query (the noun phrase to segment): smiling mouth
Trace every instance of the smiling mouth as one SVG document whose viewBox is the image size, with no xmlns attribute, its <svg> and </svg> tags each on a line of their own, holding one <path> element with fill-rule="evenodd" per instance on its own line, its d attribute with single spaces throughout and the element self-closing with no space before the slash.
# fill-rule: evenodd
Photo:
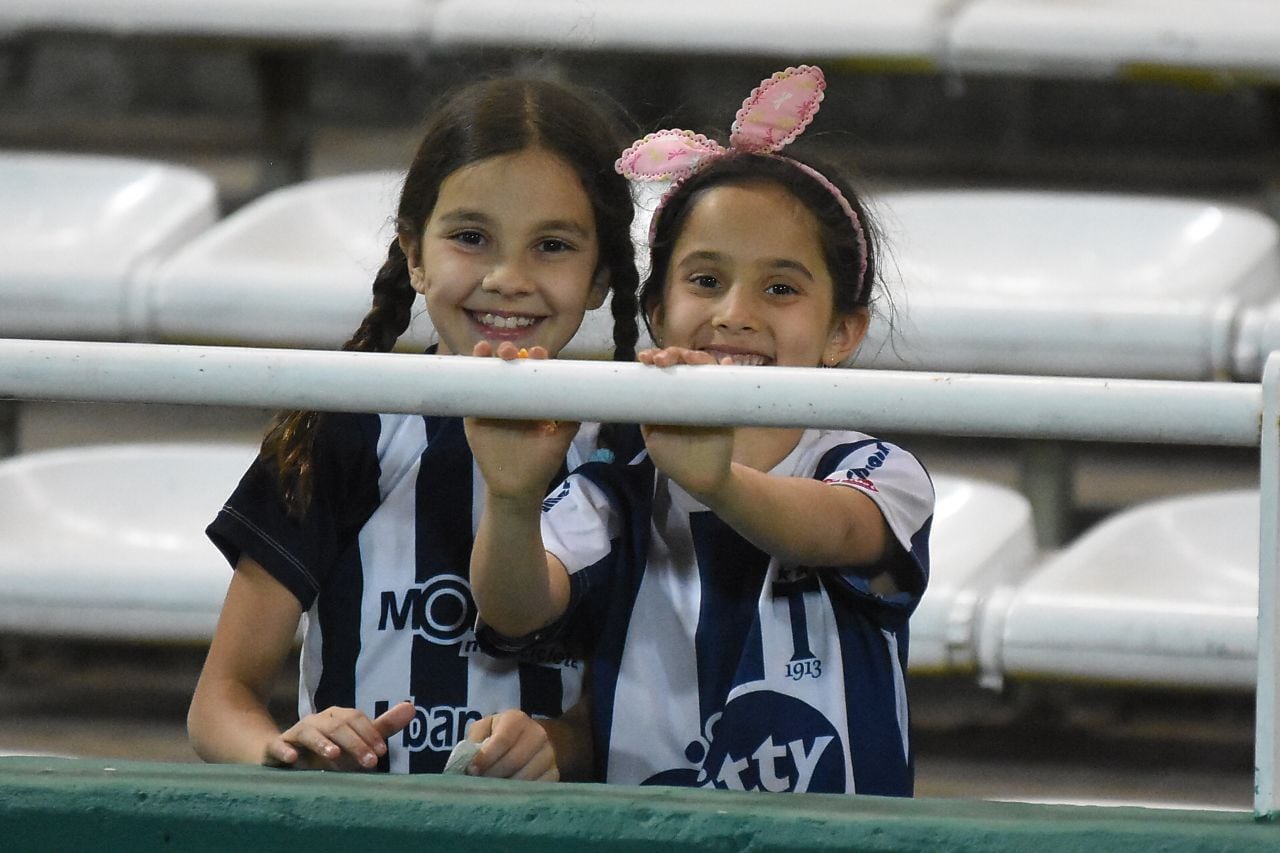
<svg viewBox="0 0 1280 853">
<path fill-rule="evenodd" d="M 510 330 L 528 328 L 543 318 L 536 317 L 511 315 L 505 316 L 489 313 L 468 312 L 473 320 L 480 325 L 488 328 L 500 330 Z"/>
<path fill-rule="evenodd" d="M 713 356 L 718 363 L 724 358 L 729 357 L 735 366 L 761 366 L 769 363 L 769 359 L 762 355 L 755 353 L 733 352 L 728 352 L 711 349 L 703 350 Z"/>
</svg>

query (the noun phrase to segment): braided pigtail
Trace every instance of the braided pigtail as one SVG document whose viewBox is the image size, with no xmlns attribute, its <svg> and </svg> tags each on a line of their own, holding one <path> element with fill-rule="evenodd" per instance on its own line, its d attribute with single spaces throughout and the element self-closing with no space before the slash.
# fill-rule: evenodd
<svg viewBox="0 0 1280 853">
<path fill-rule="evenodd" d="M 400 336 L 409 326 L 413 304 L 416 293 L 411 284 L 407 259 L 397 238 L 391 241 L 387 259 L 376 275 L 372 289 L 372 306 L 351 338 L 341 347 L 345 351 L 372 352 L 390 352 Z"/>
<path fill-rule="evenodd" d="M 635 360 L 639 335 L 638 314 L 638 300 L 639 278 L 635 262 L 635 248 L 630 236 L 630 227 L 634 209 L 628 189 L 625 208 L 619 207 L 608 227 L 600 230 L 605 236 L 601 248 L 602 256 L 608 259 L 611 292 L 610 307 L 613 323 L 613 361 L 630 362 Z M 611 423 L 601 424 L 597 446 L 615 456 L 630 455 L 634 441 L 628 443 L 625 438 L 629 433 L 622 425 Z"/>
<path fill-rule="evenodd" d="M 291 517 L 299 520 L 304 517 L 311 503 L 313 487 L 315 437 L 322 413 L 311 411 L 286 411 L 277 414 L 269 426 L 260 451 L 260 458 L 270 461 L 275 467 L 281 496 Z M 373 305 L 354 334 L 342 347 L 344 351 L 389 352 L 409 325 L 412 306 L 416 292 L 411 286 L 407 260 L 398 240 L 393 239 L 386 260 L 373 281 Z"/>
</svg>

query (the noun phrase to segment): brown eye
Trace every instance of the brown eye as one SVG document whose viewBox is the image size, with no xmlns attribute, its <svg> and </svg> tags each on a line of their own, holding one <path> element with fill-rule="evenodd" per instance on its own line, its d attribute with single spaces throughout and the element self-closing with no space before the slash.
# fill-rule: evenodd
<svg viewBox="0 0 1280 853">
<path fill-rule="evenodd" d="M 571 251 L 573 251 L 575 247 L 563 240 L 556 238 L 548 238 L 541 240 L 538 244 L 538 251 L 549 254 L 553 254 Z"/>
<path fill-rule="evenodd" d="M 467 246 L 479 247 L 484 245 L 486 241 L 486 237 L 483 233 L 476 230 L 467 229 L 469 230 L 460 231 L 450 235 L 449 239 Z"/>
</svg>

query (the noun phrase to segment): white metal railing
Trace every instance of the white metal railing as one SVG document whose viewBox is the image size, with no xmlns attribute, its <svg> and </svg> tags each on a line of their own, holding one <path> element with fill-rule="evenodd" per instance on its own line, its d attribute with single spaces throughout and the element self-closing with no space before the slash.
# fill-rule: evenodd
<svg viewBox="0 0 1280 853">
<path fill-rule="evenodd" d="M 1280 499 L 1280 353 L 1270 356 L 1261 384 L 1063 378 L 875 371 L 737 367 L 652 369 L 631 363 L 478 359 L 404 354 L 362 354 L 263 349 L 46 341 L 0 340 L 0 400 L 20 399 L 234 405 L 343 411 L 369 411 L 631 422 L 836 427 L 998 437 L 1260 446 L 1261 499 L 1255 795 L 1255 816 L 1272 820 L 1280 815 L 1277 664 L 1280 660 L 1280 628 L 1277 624 Z"/>
</svg>

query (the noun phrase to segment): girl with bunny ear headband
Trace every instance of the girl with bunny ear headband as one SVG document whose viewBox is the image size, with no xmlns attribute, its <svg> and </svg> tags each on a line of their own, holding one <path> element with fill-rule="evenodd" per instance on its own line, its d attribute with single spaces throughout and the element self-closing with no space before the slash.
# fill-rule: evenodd
<svg viewBox="0 0 1280 853">
<path fill-rule="evenodd" d="M 913 785 L 905 684 L 908 620 L 927 583 L 933 488 L 921 463 L 903 448 L 857 431 L 643 425 L 646 451 L 628 464 L 581 466 L 545 504 L 538 488 L 555 454 L 539 454 L 539 436 L 505 447 L 484 423 L 468 422 L 468 436 L 486 478 L 486 506 L 472 555 L 472 579 L 488 646 L 509 651 L 557 638 L 585 648 L 589 662 L 593 749 L 599 775 L 610 782 L 767 790 L 911 795 Z M 683 130 L 652 133 L 625 151 L 616 168 L 634 180 L 675 180 L 652 224 L 652 268 L 641 297 L 647 323 L 663 347 L 638 353 L 640 362 L 658 367 L 719 366 L 812 368 L 847 358 L 865 332 L 874 253 L 859 200 L 831 174 L 779 152 L 812 121 L 826 84 L 818 68 L 803 65 L 765 79 L 739 110 L 727 148 Z"/>
</svg>

